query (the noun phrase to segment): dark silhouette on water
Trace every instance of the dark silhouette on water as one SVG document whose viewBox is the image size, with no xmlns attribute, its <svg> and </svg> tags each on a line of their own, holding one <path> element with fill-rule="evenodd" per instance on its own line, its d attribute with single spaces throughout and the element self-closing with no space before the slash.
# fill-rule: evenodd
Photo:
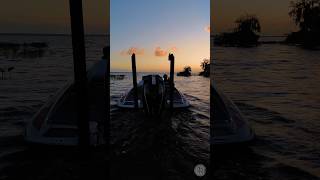
<svg viewBox="0 0 320 180">
<path fill-rule="evenodd" d="M 173 109 L 173 102 L 174 96 L 173 98 L 174 88 L 174 64 L 175 58 L 173 54 L 169 54 L 169 57 L 168 58 L 170 62 L 170 82 L 169 80 L 170 84 L 170 93 L 169 91 L 170 97 L 170 108 Z"/>
<path fill-rule="evenodd" d="M 233 32 L 227 33 L 223 33 L 219 35 L 217 35 L 214 39 L 214 43 L 215 45 L 228 46 L 237 46 L 246 47 L 257 46 L 258 44 L 258 40 L 260 36 L 256 33 L 261 33 L 261 27 L 259 21 L 259 19 L 254 15 L 250 15 L 246 14 L 236 19 L 235 24 L 236 22 L 236 27 Z"/>
<path fill-rule="evenodd" d="M 199 73 L 200 76 L 209 77 L 210 77 L 210 65 L 209 61 L 210 63 L 209 59 L 204 59 L 201 63 L 201 65 L 200 65 L 203 71 Z"/>
<path fill-rule="evenodd" d="M 190 66 L 187 66 L 183 68 L 185 69 L 181 72 L 179 72 L 178 71 L 177 76 L 183 76 L 187 77 L 191 76 L 191 74 L 192 70 Z"/>
<path fill-rule="evenodd" d="M 102 59 L 104 59 L 106 63 L 106 70 L 104 76 L 104 87 L 105 91 L 104 92 L 105 100 L 104 104 L 106 109 L 105 112 L 105 121 L 102 122 L 102 123 L 104 127 L 104 134 L 105 142 L 109 142 L 110 140 L 110 126 L 109 128 L 110 120 L 110 46 L 107 46 L 103 48 L 103 55 Z M 109 145 L 110 144 L 106 143 L 106 148 L 109 149 Z"/>
<path fill-rule="evenodd" d="M 291 9 L 289 13 L 289 14 L 295 22 L 299 27 L 299 31 L 290 33 L 287 37 L 286 42 L 288 43 L 299 44 L 305 47 L 310 48 L 320 45 L 320 0 L 299 0 L 295 1 L 291 1 Z"/>
<path fill-rule="evenodd" d="M 79 145 L 84 148 L 90 145 L 89 138 L 89 132 L 88 109 L 88 92 L 87 87 L 86 64 L 86 51 L 85 46 L 84 33 L 83 14 L 82 1 L 76 0 L 69 0 L 70 6 L 71 27 L 72 35 L 72 41 L 74 64 L 74 85 L 76 90 L 77 98 L 77 104 L 76 102 L 77 109 L 77 113 L 78 117 L 77 120 L 79 135 Z"/>
<path fill-rule="evenodd" d="M 134 106 L 137 110 L 138 106 L 138 93 L 137 80 L 136 65 L 136 60 L 134 52 L 131 57 L 132 63 L 132 69 L 133 81 L 134 101 Z"/>
</svg>

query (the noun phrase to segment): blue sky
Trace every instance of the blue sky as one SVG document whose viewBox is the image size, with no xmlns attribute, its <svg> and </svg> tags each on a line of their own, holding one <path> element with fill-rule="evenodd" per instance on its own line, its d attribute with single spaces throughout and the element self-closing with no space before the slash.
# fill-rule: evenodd
<svg viewBox="0 0 320 180">
<path fill-rule="evenodd" d="M 147 0 L 111 0 L 111 22 L 111 64 L 114 71 L 121 70 L 123 71 L 130 70 L 130 58 L 129 54 L 121 53 L 127 51 L 131 48 L 135 49 L 140 52 L 137 56 L 138 71 L 166 71 L 167 59 L 167 55 L 170 51 L 176 54 L 176 66 L 178 70 L 189 64 L 195 71 L 199 71 L 200 63 L 203 58 L 209 58 L 209 34 L 206 30 L 210 23 L 210 0 Z M 156 57 L 155 53 L 156 49 L 162 51 Z"/>
</svg>

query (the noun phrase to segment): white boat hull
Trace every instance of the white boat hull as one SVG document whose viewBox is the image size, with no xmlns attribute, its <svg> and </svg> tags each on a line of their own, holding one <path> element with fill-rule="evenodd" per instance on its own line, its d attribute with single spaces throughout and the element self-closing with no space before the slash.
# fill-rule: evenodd
<svg viewBox="0 0 320 180">
<path fill-rule="evenodd" d="M 135 108 L 134 105 L 133 89 L 130 89 L 128 92 L 121 96 L 117 103 L 117 106 L 121 108 Z M 174 94 L 173 108 L 186 108 L 190 106 L 190 104 L 189 102 L 182 93 L 180 93 L 175 87 Z M 138 108 L 143 108 L 143 104 L 141 99 L 142 98 L 138 97 Z M 143 81 L 140 81 L 138 85 L 138 89 L 143 85 Z M 167 104 L 171 103 L 170 102 L 169 97 L 167 97 L 166 100 Z"/>
<path fill-rule="evenodd" d="M 33 117 L 26 126 L 25 135 L 25 140 L 32 143 L 51 145 L 56 145 L 73 146 L 78 145 L 78 133 L 76 108 L 76 95 L 72 82 L 69 82 L 62 88 L 51 98 L 47 102 Z M 90 145 L 100 145 L 105 143 L 104 141 L 102 128 L 99 127 L 99 123 L 105 120 L 106 116 L 103 104 L 103 98 L 102 98 L 104 91 L 104 78 L 105 60 L 100 60 L 87 74 L 89 84 L 88 88 L 89 102 L 89 123 Z"/>
<path fill-rule="evenodd" d="M 232 144 L 246 142 L 254 139 L 255 135 L 248 122 L 234 103 L 222 93 L 218 91 L 214 86 L 212 95 L 214 99 L 213 107 L 214 109 L 212 120 L 213 120 L 213 135 L 211 143 L 215 145 L 224 144 Z"/>
</svg>

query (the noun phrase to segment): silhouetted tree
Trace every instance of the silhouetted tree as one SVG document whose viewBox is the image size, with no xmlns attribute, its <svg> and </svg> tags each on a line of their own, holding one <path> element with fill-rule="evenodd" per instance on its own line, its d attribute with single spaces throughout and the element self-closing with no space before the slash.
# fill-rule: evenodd
<svg viewBox="0 0 320 180">
<path fill-rule="evenodd" d="M 185 69 L 181 72 L 177 73 L 177 76 L 187 76 L 185 77 L 191 76 L 191 74 L 192 70 L 190 66 L 187 66 L 183 68 Z"/>
<path fill-rule="evenodd" d="M 297 25 L 298 25 L 300 29 L 298 32 L 294 32 L 288 35 L 286 42 L 290 43 L 301 44 L 306 47 L 311 47 L 315 46 L 320 45 L 320 0 L 298 0 L 296 1 L 291 1 L 290 6 L 290 10 L 289 14 Z"/>
<path fill-rule="evenodd" d="M 238 18 L 235 22 L 237 25 L 235 32 L 245 32 L 260 33 L 261 31 L 261 27 L 258 18 L 254 15 L 250 15 L 246 14 Z"/>
<path fill-rule="evenodd" d="M 249 47 L 258 45 L 258 40 L 260 36 L 257 33 L 261 32 L 261 28 L 259 20 L 255 15 L 251 15 L 247 14 L 242 16 L 235 20 L 236 26 L 236 27 L 232 33 L 222 33 L 222 34 L 215 37 L 214 41 L 215 45 L 239 46 Z"/>
<path fill-rule="evenodd" d="M 204 59 L 201 63 L 200 67 L 201 67 L 203 71 L 199 73 L 201 74 L 199 74 L 200 76 L 209 77 L 210 75 L 210 60 L 208 59 Z"/>
<path fill-rule="evenodd" d="M 289 14 L 293 19 L 295 21 L 296 25 L 299 25 L 301 31 L 307 32 L 312 31 L 319 31 L 320 23 L 320 0 L 300 0 L 296 2 L 292 1 L 290 3 L 291 10 L 290 10 Z"/>
</svg>

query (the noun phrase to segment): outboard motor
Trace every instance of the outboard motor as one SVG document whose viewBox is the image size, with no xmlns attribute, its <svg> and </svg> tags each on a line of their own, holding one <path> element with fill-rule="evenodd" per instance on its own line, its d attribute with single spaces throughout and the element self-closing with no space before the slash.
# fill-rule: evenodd
<svg viewBox="0 0 320 180">
<path fill-rule="evenodd" d="M 165 104 L 165 85 L 163 79 L 158 75 L 149 75 L 147 76 L 143 76 L 142 80 L 143 79 L 142 98 L 144 110 L 147 115 L 152 116 L 160 115 L 162 112 L 164 108 Z"/>
</svg>

